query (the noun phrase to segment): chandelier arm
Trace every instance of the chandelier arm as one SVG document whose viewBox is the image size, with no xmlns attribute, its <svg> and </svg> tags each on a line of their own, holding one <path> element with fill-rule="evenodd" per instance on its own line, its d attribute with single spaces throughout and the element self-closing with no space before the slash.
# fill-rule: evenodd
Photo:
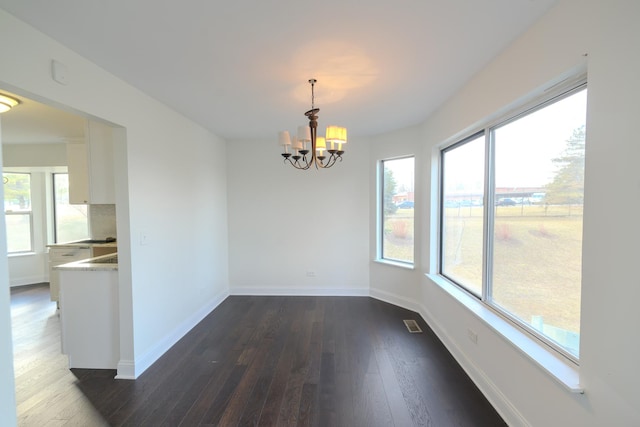
<svg viewBox="0 0 640 427">
<path fill-rule="evenodd" d="M 332 154 L 331 154 L 325 166 L 325 168 L 329 168 L 333 166 L 335 163 L 335 156 Z"/>
<path fill-rule="evenodd" d="M 295 164 L 294 167 L 298 168 L 296 169 L 304 170 L 308 169 L 308 165 L 306 160 L 306 156 L 304 156 L 300 159 L 297 159 Z M 302 162 L 303 160 L 304 162 L 304 163 Z"/>
<path fill-rule="evenodd" d="M 289 163 L 295 168 L 299 170 L 306 170 L 309 168 L 309 164 L 303 165 L 298 161 L 300 160 L 296 160 L 295 163 L 289 160 Z"/>
<path fill-rule="evenodd" d="M 284 160 L 282 161 L 285 163 L 289 162 L 288 163 L 295 168 L 301 170 L 305 170 L 309 169 L 310 165 L 306 160 L 306 157 L 302 157 L 297 155 L 295 156 L 284 156 Z M 301 157 L 305 162 L 304 166 L 300 161 Z"/>
<path fill-rule="evenodd" d="M 302 144 L 296 145 L 301 142 L 298 140 L 294 143 L 295 155 L 292 155 L 287 152 L 287 146 L 291 144 L 289 140 L 289 136 L 288 132 L 282 132 L 280 144 L 285 146 L 285 153 L 282 154 L 289 163 L 297 169 L 308 170 L 313 164 L 316 169 L 327 169 L 333 166 L 338 160 L 342 163 L 342 155 L 344 151 L 333 149 L 334 139 L 331 140 L 331 149 L 327 150 L 326 143 L 323 143 L 320 148 L 322 151 L 320 156 L 317 155 L 317 128 L 318 124 L 317 120 L 320 109 L 315 107 L 315 93 L 314 89 L 317 79 L 310 79 L 311 89 L 311 110 L 304 112 L 309 121 L 309 136 L 310 140 L 306 137 L 302 137 Z M 346 129 L 341 128 L 344 136 L 346 143 Z M 311 145 L 311 150 L 305 148 L 308 141 Z M 310 151 L 311 151 L 310 158 L 306 158 Z"/>
</svg>

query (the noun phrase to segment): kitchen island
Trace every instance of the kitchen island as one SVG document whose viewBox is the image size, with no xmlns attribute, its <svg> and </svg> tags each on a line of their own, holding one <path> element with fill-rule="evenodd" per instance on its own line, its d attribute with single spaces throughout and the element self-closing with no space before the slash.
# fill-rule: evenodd
<svg viewBox="0 0 640 427">
<path fill-rule="evenodd" d="M 70 368 L 107 369 L 116 369 L 119 358 L 119 318 L 117 253 L 115 253 L 73 262 L 53 267 L 60 277 L 60 310 L 62 353 L 67 354 Z"/>
</svg>

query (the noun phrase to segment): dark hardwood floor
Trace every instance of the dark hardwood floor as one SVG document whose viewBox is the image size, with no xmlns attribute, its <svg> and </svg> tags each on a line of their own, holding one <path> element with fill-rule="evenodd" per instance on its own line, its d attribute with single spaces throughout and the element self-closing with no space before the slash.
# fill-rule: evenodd
<svg viewBox="0 0 640 427">
<path fill-rule="evenodd" d="M 60 354 L 60 330 L 55 304 L 48 301 L 48 287 L 44 284 L 11 289 L 18 418 L 20 426 L 120 426 L 307 426 L 502 426 L 503 421 L 417 314 L 371 298 L 356 297 L 230 297 L 135 381 L 114 380 L 115 371 L 68 369 L 66 357 Z M 402 319 L 416 319 L 425 333 L 409 334 Z"/>
</svg>

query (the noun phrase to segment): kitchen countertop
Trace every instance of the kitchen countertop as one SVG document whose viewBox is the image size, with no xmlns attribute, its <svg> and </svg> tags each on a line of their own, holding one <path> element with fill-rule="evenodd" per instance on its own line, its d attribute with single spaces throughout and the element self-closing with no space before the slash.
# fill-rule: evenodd
<svg viewBox="0 0 640 427">
<path fill-rule="evenodd" d="M 108 242 L 97 240 L 83 239 L 83 240 L 67 242 L 62 243 L 48 244 L 47 247 L 51 247 L 62 248 L 68 247 L 72 248 L 77 247 L 82 248 L 86 248 L 94 246 L 103 247 L 117 247 L 117 241 Z"/>
<path fill-rule="evenodd" d="M 118 270 L 118 262 L 117 252 L 83 260 L 71 262 L 53 267 L 54 270 L 75 271 L 111 271 Z"/>
</svg>

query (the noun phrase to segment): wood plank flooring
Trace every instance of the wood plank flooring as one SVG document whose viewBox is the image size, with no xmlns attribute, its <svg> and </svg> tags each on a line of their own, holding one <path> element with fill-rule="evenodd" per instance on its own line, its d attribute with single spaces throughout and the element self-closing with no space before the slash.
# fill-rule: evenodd
<svg viewBox="0 0 640 427">
<path fill-rule="evenodd" d="M 374 299 L 362 297 L 230 297 L 135 381 L 114 380 L 115 370 L 68 370 L 66 357 L 60 354 L 60 333 L 55 304 L 48 301 L 48 287 L 44 284 L 11 289 L 18 416 L 20 426 L 343 426 L 503 426 L 503 421 L 417 314 Z M 416 319 L 424 333 L 409 334 L 402 319 Z"/>
</svg>

